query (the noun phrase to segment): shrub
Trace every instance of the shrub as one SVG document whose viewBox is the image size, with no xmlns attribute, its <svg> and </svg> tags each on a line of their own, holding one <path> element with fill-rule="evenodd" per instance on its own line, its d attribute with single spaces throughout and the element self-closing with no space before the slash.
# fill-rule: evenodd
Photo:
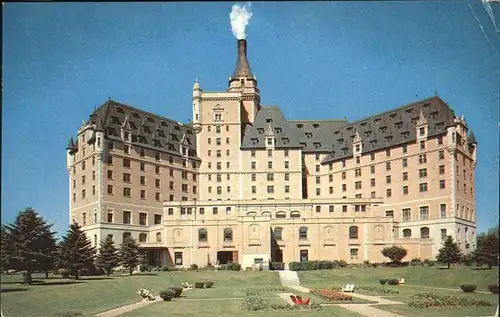
<svg viewBox="0 0 500 317">
<path fill-rule="evenodd" d="M 372 267 L 375 268 L 377 268 L 379 265 L 379 263 L 372 263 Z"/>
<path fill-rule="evenodd" d="M 194 285 L 195 288 L 203 288 L 204 286 L 204 282 L 195 282 Z"/>
<path fill-rule="evenodd" d="M 234 262 L 229 264 L 228 265 L 227 269 L 233 271 L 240 271 L 241 269 L 241 264 L 237 263 L 238 262 Z"/>
<path fill-rule="evenodd" d="M 407 255 L 407 251 L 405 248 L 398 246 L 394 246 L 390 247 L 386 247 L 381 251 L 384 257 L 388 257 L 391 261 L 396 263 L 400 263 L 403 258 Z"/>
<path fill-rule="evenodd" d="M 175 294 L 174 290 L 170 289 L 166 289 L 168 290 L 161 291 L 159 294 L 160 297 L 165 301 L 169 301 L 173 298 Z"/>
<path fill-rule="evenodd" d="M 474 284 L 463 284 L 459 287 L 465 292 L 474 292 L 476 289 L 476 285 Z"/>
<path fill-rule="evenodd" d="M 84 316 L 82 312 L 76 311 L 66 311 L 62 312 L 58 312 L 54 314 L 54 317 L 79 317 Z"/>
<path fill-rule="evenodd" d="M 498 294 L 499 292 L 499 284 L 490 284 L 488 287 L 491 293 L 492 292 L 494 294 Z"/>
<path fill-rule="evenodd" d="M 425 259 L 423 263 L 426 265 L 430 267 L 430 266 L 434 266 L 435 263 L 436 262 L 428 259 Z"/>
<path fill-rule="evenodd" d="M 339 266 L 343 268 L 347 266 L 347 262 L 343 260 L 339 260 L 341 261 L 338 261 Z"/>
<path fill-rule="evenodd" d="M 493 305 L 490 302 L 469 297 L 459 297 L 451 295 L 438 295 L 430 293 L 422 293 L 412 296 L 420 299 L 409 303 L 410 307 L 420 308 L 439 307 L 464 307 L 485 306 L 489 306 Z"/>
<path fill-rule="evenodd" d="M 284 270 L 284 263 L 282 262 L 271 262 L 270 269 L 273 270 Z"/>
<path fill-rule="evenodd" d="M 169 271 L 173 271 L 171 270 L 173 269 L 168 266 L 163 266 L 161 269 L 161 271 L 165 272 Z"/>
<path fill-rule="evenodd" d="M 359 290 L 364 291 L 366 291 L 371 293 L 382 294 L 399 294 L 399 290 L 390 288 L 383 288 L 368 286 L 360 286 L 356 288 Z"/>
<path fill-rule="evenodd" d="M 387 279 L 380 279 L 379 282 L 381 285 L 385 285 L 387 281 Z"/>
<path fill-rule="evenodd" d="M 173 297 L 180 297 L 181 293 L 182 295 L 183 288 L 181 287 L 176 286 L 172 286 L 168 288 L 171 289 L 174 293 Z"/>
<path fill-rule="evenodd" d="M 191 264 L 190 266 L 190 270 L 194 270 L 192 271 L 198 270 L 198 268 L 199 268 L 197 264 Z"/>
<path fill-rule="evenodd" d="M 397 285 L 399 284 L 399 280 L 397 279 L 388 279 L 387 282 L 388 285 Z"/>
<path fill-rule="evenodd" d="M 335 301 L 352 301 L 352 295 L 343 293 L 344 292 L 327 289 L 312 289 L 310 294 L 313 294 L 328 300 Z"/>
<path fill-rule="evenodd" d="M 363 267 L 371 267 L 370 261 L 366 260 L 363 262 Z"/>
<path fill-rule="evenodd" d="M 205 283 L 205 287 L 207 288 L 211 288 L 214 284 L 214 282 L 210 281 L 206 282 Z"/>
<path fill-rule="evenodd" d="M 412 266 L 416 266 L 420 265 L 421 262 L 419 258 L 415 258 L 411 260 L 410 265 Z"/>
<path fill-rule="evenodd" d="M 67 269 L 60 269 L 59 268 L 58 273 L 61 274 L 62 278 L 69 278 L 70 274 L 70 271 Z"/>
</svg>

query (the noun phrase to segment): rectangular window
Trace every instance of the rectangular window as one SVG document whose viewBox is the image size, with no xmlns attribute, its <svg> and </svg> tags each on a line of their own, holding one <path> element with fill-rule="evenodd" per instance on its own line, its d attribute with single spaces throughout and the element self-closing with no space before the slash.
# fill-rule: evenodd
<svg viewBox="0 0 500 317">
<path fill-rule="evenodd" d="M 108 185 L 107 188 L 108 195 L 109 194 L 113 194 L 113 186 L 112 185 Z"/>
<path fill-rule="evenodd" d="M 284 179 L 285 181 L 289 181 L 289 173 L 285 173 L 284 175 Z"/>
<path fill-rule="evenodd" d="M 392 195 L 392 190 L 390 189 L 386 189 L 386 195 L 387 197 L 391 197 Z"/>
<path fill-rule="evenodd" d="M 252 186 L 252 194 L 256 194 L 256 186 Z"/>
<path fill-rule="evenodd" d="M 371 198 L 375 198 L 376 197 L 376 193 L 377 192 L 373 191 L 371 193 Z"/>
<path fill-rule="evenodd" d="M 408 195 L 409 191 L 408 186 L 403 186 L 403 195 Z"/>
<path fill-rule="evenodd" d="M 424 220 L 429 219 L 429 207 L 427 206 L 423 206 L 419 208 L 420 212 L 420 220 Z"/>
<path fill-rule="evenodd" d="M 290 186 L 289 185 L 285 185 L 285 193 L 289 193 L 290 191 Z"/>
<path fill-rule="evenodd" d="M 403 158 L 402 161 L 402 167 L 405 168 L 408 166 L 407 158 Z"/>
<path fill-rule="evenodd" d="M 342 211 L 345 212 L 349 211 L 348 210 L 348 206 L 347 205 L 343 205 L 342 207 Z"/>
<path fill-rule="evenodd" d="M 445 182 L 445 180 L 441 180 L 440 179 L 439 184 L 440 189 L 444 189 L 446 187 Z"/>
<path fill-rule="evenodd" d="M 127 187 L 123 188 L 123 196 L 126 197 L 131 197 L 131 189 L 129 188 L 125 188 Z"/>
<path fill-rule="evenodd" d="M 334 205 L 330 205 L 329 208 L 329 212 L 334 212 Z"/>
<path fill-rule="evenodd" d="M 375 153 L 372 152 L 371 154 L 370 152 L 370 156 L 371 160 L 375 160 Z"/>
<path fill-rule="evenodd" d="M 274 175 L 271 173 L 267 173 L 267 180 L 269 181 L 273 181 L 274 179 Z"/>
<path fill-rule="evenodd" d="M 355 169 L 355 177 L 360 177 L 361 175 L 361 169 Z"/>
<path fill-rule="evenodd" d="M 441 175 L 445 174 L 445 165 L 440 165 L 439 168 L 439 174 Z"/>
<path fill-rule="evenodd" d="M 213 207 L 213 213 L 214 215 L 218 214 L 218 207 Z"/>
<path fill-rule="evenodd" d="M 403 172 L 402 177 L 403 181 L 407 181 L 408 179 L 408 172 Z"/>
<path fill-rule="evenodd" d="M 419 157 L 419 164 L 425 164 L 427 162 L 427 158 L 426 154 L 420 154 Z"/>
<path fill-rule="evenodd" d="M 420 183 L 419 186 L 419 191 L 422 192 L 427 192 L 427 183 Z"/>
<path fill-rule="evenodd" d="M 107 216 L 107 222 L 109 223 L 113 223 L 113 213 L 112 211 L 108 211 Z"/>
<path fill-rule="evenodd" d="M 333 190 L 334 192 L 333 187 L 334 186 L 330 186 L 329 189 L 329 194 L 333 194 Z"/>
<path fill-rule="evenodd" d="M 376 183 L 375 178 L 371 178 L 370 181 L 370 183 L 371 187 L 375 187 L 376 185 Z"/>
<path fill-rule="evenodd" d="M 139 224 L 142 225 L 147 225 L 147 214 L 145 213 L 139 213 Z"/>
<path fill-rule="evenodd" d="M 438 136 L 437 139 L 437 143 L 438 145 L 442 145 L 443 144 L 443 140 L 442 136 Z"/>
<path fill-rule="evenodd" d="M 272 169 L 273 167 L 273 162 L 272 161 L 268 161 L 268 169 Z"/>
<path fill-rule="evenodd" d="M 155 196 L 156 201 L 160 201 L 161 199 L 160 194 L 161 193 L 157 192 L 156 191 Z"/>
<path fill-rule="evenodd" d="M 274 186 L 267 186 L 267 193 L 274 193 Z"/>
<path fill-rule="evenodd" d="M 425 168 L 421 169 L 419 169 L 419 176 L 420 178 L 424 178 L 427 177 L 427 169 Z"/>
<path fill-rule="evenodd" d="M 256 169 L 256 162 L 251 162 L 251 169 L 254 170 Z"/>
<path fill-rule="evenodd" d="M 387 171 L 391 170 L 391 162 L 386 162 L 386 169 Z"/>
<path fill-rule="evenodd" d="M 130 168 L 130 160 L 128 159 L 123 159 L 123 167 L 128 168 Z"/>
<path fill-rule="evenodd" d="M 421 136 L 425 135 L 425 127 L 420 127 L 419 130 L 419 135 Z"/>
<path fill-rule="evenodd" d="M 361 186 L 361 181 L 356 181 L 355 184 L 355 189 L 361 189 L 362 185 Z"/>
<path fill-rule="evenodd" d="M 388 210 L 386 211 L 385 212 L 385 216 L 388 217 L 394 218 L 394 211 L 392 210 Z"/>
<path fill-rule="evenodd" d="M 86 224 L 86 213 L 82 213 L 82 225 L 85 226 Z"/>
<path fill-rule="evenodd" d="M 307 262 L 308 260 L 308 250 L 300 250 L 300 262 Z"/>
<path fill-rule="evenodd" d="M 419 142 L 420 148 L 420 150 L 425 150 L 425 141 L 421 141 Z"/>
<path fill-rule="evenodd" d="M 391 150 L 390 149 L 386 149 L 386 157 L 390 157 L 391 155 Z"/>
<path fill-rule="evenodd" d="M 444 150 L 440 150 L 439 153 L 439 160 L 444 160 L 445 155 Z"/>
<path fill-rule="evenodd" d="M 446 218 L 447 208 L 446 209 L 446 204 L 440 204 L 440 217 L 442 218 Z"/>
<path fill-rule="evenodd" d="M 123 224 L 131 224 L 131 212 L 129 211 L 123 211 L 122 216 L 123 214 Z"/>
<path fill-rule="evenodd" d="M 146 191 L 144 190 L 140 190 L 140 198 L 142 199 L 146 199 Z"/>
<path fill-rule="evenodd" d="M 445 229 L 441 229 L 441 240 L 446 240 L 447 236 L 447 230 Z"/>
<path fill-rule="evenodd" d="M 290 167 L 290 162 L 288 161 L 284 161 L 284 167 L 285 169 L 289 169 Z"/>
<path fill-rule="evenodd" d="M 357 248 L 354 248 L 350 249 L 350 258 L 354 260 L 357 259 L 358 259 L 358 250 Z"/>
<path fill-rule="evenodd" d="M 321 191 L 320 188 L 316 188 L 316 196 L 320 196 L 321 195 Z"/>
<path fill-rule="evenodd" d="M 405 209 L 402 209 L 402 220 L 405 221 L 410 221 L 411 219 L 411 209 L 407 208 L 403 208 Z"/>
<path fill-rule="evenodd" d="M 386 175 L 386 184 L 391 184 L 391 175 Z"/>
<path fill-rule="evenodd" d="M 183 256 L 182 252 L 174 252 L 175 264 L 176 265 L 183 265 Z"/>
<path fill-rule="evenodd" d="M 375 172 L 375 165 L 371 165 L 370 168 L 371 175 L 372 174 L 376 173 Z"/>
<path fill-rule="evenodd" d="M 289 150 L 287 149 L 284 150 L 284 155 L 285 157 L 289 157 Z"/>
</svg>

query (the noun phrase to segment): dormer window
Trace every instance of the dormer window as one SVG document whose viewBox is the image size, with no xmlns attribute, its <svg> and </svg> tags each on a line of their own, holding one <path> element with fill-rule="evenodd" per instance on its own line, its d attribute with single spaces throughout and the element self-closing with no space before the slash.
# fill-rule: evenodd
<svg viewBox="0 0 500 317">
<path fill-rule="evenodd" d="M 406 114 L 407 113 L 409 114 L 413 112 L 413 108 L 409 108 L 406 110 Z"/>
<path fill-rule="evenodd" d="M 116 112 L 119 113 L 124 114 L 124 110 L 122 108 L 118 107 L 116 107 Z"/>
<path fill-rule="evenodd" d="M 257 138 L 253 138 L 251 139 L 252 145 L 257 145 L 258 143 L 258 139 Z"/>
<path fill-rule="evenodd" d="M 319 124 L 315 123 L 313 124 L 313 128 L 319 128 Z"/>
<path fill-rule="evenodd" d="M 241 79 L 240 81 L 241 85 L 244 85 L 245 83 L 245 79 Z"/>
<path fill-rule="evenodd" d="M 303 124 L 297 124 L 297 126 L 296 124 L 297 128 L 302 129 L 303 128 Z"/>
<path fill-rule="evenodd" d="M 161 126 L 166 127 L 168 127 L 168 125 L 165 121 L 161 121 L 160 125 L 161 123 Z"/>
<path fill-rule="evenodd" d="M 344 140 L 345 139 L 341 138 L 337 140 L 337 144 L 343 144 Z"/>
<path fill-rule="evenodd" d="M 385 139 L 386 143 L 389 144 L 392 142 L 392 136 L 386 136 Z"/>
<path fill-rule="evenodd" d="M 353 127 L 351 126 L 349 127 L 347 127 L 347 131 L 349 131 L 353 129 Z"/>
<path fill-rule="evenodd" d="M 271 123 L 274 121 L 272 119 L 268 118 L 266 118 L 266 123 Z"/>
<path fill-rule="evenodd" d="M 396 128 L 399 129 L 402 127 L 402 122 L 400 121 L 401 122 L 396 122 L 395 125 Z"/>
<path fill-rule="evenodd" d="M 136 118 L 140 118 L 140 115 L 138 113 L 134 112 L 133 111 L 132 116 Z"/>
<path fill-rule="evenodd" d="M 391 119 L 395 118 L 397 115 L 397 113 L 391 113 L 390 116 Z"/>
<path fill-rule="evenodd" d="M 148 126 L 143 126 L 143 129 L 144 133 L 151 133 L 151 131 Z"/>
<path fill-rule="evenodd" d="M 436 126 L 435 124 L 436 130 L 440 131 L 443 130 L 444 126 L 444 123 L 443 122 L 439 122 L 441 123 L 437 123 Z"/>
<path fill-rule="evenodd" d="M 388 129 L 387 128 L 386 126 L 382 126 L 381 128 L 380 126 L 380 130 L 382 133 L 386 133 L 384 132 Z"/>
<path fill-rule="evenodd" d="M 284 144 L 288 144 L 289 143 L 289 139 L 287 138 L 282 138 L 282 143 Z"/>
<path fill-rule="evenodd" d="M 380 123 L 381 119 L 382 118 L 375 118 L 374 121 L 376 124 Z"/>
<path fill-rule="evenodd" d="M 111 119 L 111 124 L 121 124 L 119 119 L 117 118 L 119 117 L 112 116 Z"/>
<path fill-rule="evenodd" d="M 312 138 L 312 133 L 308 132 L 306 134 L 307 139 L 308 138 Z"/>
<path fill-rule="evenodd" d="M 180 126 L 177 125 L 173 128 L 176 130 L 180 131 L 181 130 Z"/>
<path fill-rule="evenodd" d="M 267 138 L 267 144 L 268 146 L 272 146 L 273 144 L 273 138 Z"/>
<path fill-rule="evenodd" d="M 137 128 L 134 122 L 130 121 L 129 124 L 131 129 L 137 129 Z"/>
<path fill-rule="evenodd" d="M 278 127 L 276 128 L 275 129 L 275 133 L 278 134 L 282 132 L 282 129 Z"/>
<path fill-rule="evenodd" d="M 262 128 L 258 128 L 257 130 L 259 134 L 263 134 L 264 133 L 264 129 Z"/>
<path fill-rule="evenodd" d="M 340 132 L 337 130 L 338 131 L 334 131 L 334 135 L 339 135 Z"/>
<path fill-rule="evenodd" d="M 371 134 L 371 130 L 367 130 L 369 131 L 365 131 L 364 135 L 366 136 L 364 137 L 369 137 Z"/>
<path fill-rule="evenodd" d="M 314 142 L 314 147 L 316 148 L 320 148 L 321 147 L 321 143 L 319 142 Z"/>
<path fill-rule="evenodd" d="M 151 123 L 154 123 L 155 122 L 153 118 L 149 117 L 147 117 L 147 121 Z"/>
<path fill-rule="evenodd" d="M 413 117 L 412 119 L 411 117 L 411 122 L 412 124 L 416 124 L 419 118 L 420 117 Z"/>
</svg>

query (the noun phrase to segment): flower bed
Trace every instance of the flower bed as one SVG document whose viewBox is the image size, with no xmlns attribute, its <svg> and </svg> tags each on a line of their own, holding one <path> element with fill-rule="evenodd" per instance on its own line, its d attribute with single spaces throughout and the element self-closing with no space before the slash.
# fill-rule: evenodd
<svg viewBox="0 0 500 317">
<path fill-rule="evenodd" d="M 293 311 L 316 310 L 322 310 L 321 306 L 317 304 L 305 305 L 293 305 L 271 304 L 267 301 L 261 298 L 259 294 L 253 292 L 247 291 L 246 295 L 244 299 L 241 304 L 242 310 L 254 312 L 259 311 Z"/>
<path fill-rule="evenodd" d="M 385 288 L 366 286 L 360 286 L 356 288 L 356 289 L 363 292 L 364 291 L 369 292 L 367 293 L 384 294 L 399 294 L 399 290 L 390 288 Z"/>
<path fill-rule="evenodd" d="M 486 301 L 464 296 L 460 297 L 452 295 L 438 295 L 430 293 L 420 293 L 412 296 L 419 299 L 411 302 L 408 304 L 410 307 L 419 308 L 446 307 L 469 307 L 488 306 L 492 306 L 491 302 Z"/>
<path fill-rule="evenodd" d="M 352 301 L 352 295 L 343 293 L 342 292 L 329 289 L 313 289 L 309 292 L 312 294 L 331 301 Z"/>
</svg>

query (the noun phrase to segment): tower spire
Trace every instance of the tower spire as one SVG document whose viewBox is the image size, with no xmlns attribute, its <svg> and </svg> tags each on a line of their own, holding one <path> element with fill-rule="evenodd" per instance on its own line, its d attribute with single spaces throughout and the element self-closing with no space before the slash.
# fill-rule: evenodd
<svg viewBox="0 0 500 317">
<path fill-rule="evenodd" d="M 248 62 L 247 53 L 247 43 L 245 39 L 241 39 L 239 40 L 238 41 L 238 57 L 236 66 L 235 71 L 233 75 L 234 78 L 238 77 L 253 78 L 253 75 L 250 66 Z"/>
</svg>

